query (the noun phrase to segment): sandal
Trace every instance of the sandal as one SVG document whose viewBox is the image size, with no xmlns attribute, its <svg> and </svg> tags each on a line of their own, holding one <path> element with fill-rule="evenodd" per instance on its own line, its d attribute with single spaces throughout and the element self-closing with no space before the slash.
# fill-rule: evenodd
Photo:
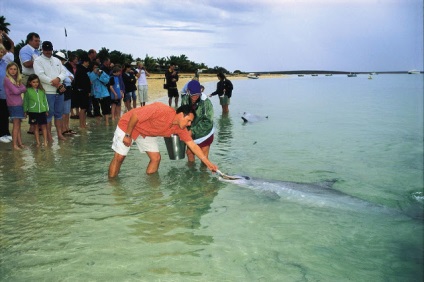
<svg viewBox="0 0 424 282">
<path fill-rule="evenodd" d="M 69 133 L 73 135 L 77 134 L 78 133 L 72 130 L 68 130 L 68 134 Z"/>
<path fill-rule="evenodd" d="M 72 135 L 69 129 L 68 131 L 62 132 L 62 135 Z"/>
</svg>

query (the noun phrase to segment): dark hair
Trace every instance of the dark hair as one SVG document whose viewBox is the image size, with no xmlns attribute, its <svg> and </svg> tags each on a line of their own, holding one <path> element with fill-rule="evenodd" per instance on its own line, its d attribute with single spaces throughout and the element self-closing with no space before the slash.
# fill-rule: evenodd
<svg viewBox="0 0 424 282">
<path fill-rule="evenodd" d="M 10 50 L 12 46 L 10 42 L 11 41 L 5 40 L 3 40 L 3 45 L 7 51 L 11 51 Z"/>
<path fill-rule="evenodd" d="M 85 54 L 84 54 L 80 57 L 80 61 L 83 62 L 90 62 L 90 61 L 89 57 Z"/>
<path fill-rule="evenodd" d="M 44 91 L 44 89 L 39 78 L 36 74 L 30 74 L 28 77 L 27 83 L 26 87 L 29 88 L 31 88 L 32 87 L 30 83 L 32 81 L 36 79 L 38 79 L 39 83 L 39 84 L 38 88 Z"/>
<path fill-rule="evenodd" d="M 219 72 L 217 75 L 219 78 L 224 79 L 227 77 L 223 74 L 225 73 Z"/>
<path fill-rule="evenodd" d="M 78 58 L 78 56 L 74 53 L 70 53 L 69 56 L 69 60 L 67 61 L 72 61 L 76 58 Z"/>
<path fill-rule="evenodd" d="M 94 69 L 94 67 L 99 67 L 100 66 L 99 63 L 95 62 L 92 62 L 91 68 Z"/>
<path fill-rule="evenodd" d="M 33 39 L 33 37 L 37 38 L 41 38 L 40 37 L 37 33 L 33 32 L 30 32 L 27 36 L 26 40 L 26 44 Z"/>
<path fill-rule="evenodd" d="M 179 113 L 183 113 L 183 115 L 184 117 L 190 114 L 191 112 L 196 118 L 196 114 L 194 108 L 187 104 L 185 105 L 183 105 L 179 107 L 176 111 L 177 115 Z"/>
</svg>

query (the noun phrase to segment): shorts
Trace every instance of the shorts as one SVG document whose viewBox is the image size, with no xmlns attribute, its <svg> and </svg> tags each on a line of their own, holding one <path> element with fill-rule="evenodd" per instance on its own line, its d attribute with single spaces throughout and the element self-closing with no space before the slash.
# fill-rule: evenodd
<svg viewBox="0 0 424 282">
<path fill-rule="evenodd" d="M 141 153 L 146 152 L 159 152 L 158 137 L 148 137 L 144 138 L 140 135 L 135 141 L 139 150 Z M 123 140 L 125 136 L 125 132 L 117 126 L 117 127 L 114 134 L 112 145 L 112 149 L 117 153 L 123 156 L 127 155 L 131 147 L 131 146 L 127 147 L 123 142 Z"/>
<path fill-rule="evenodd" d="M 78 90 L 76 90 L 74 89 L 71 94 L 71 107 L 72 109 L 77 108 L 79 108 L 78 103 Z"/>
<path fill-rule="evenodd" d="M 111 113 L 111 103 L 110 96 L 102 98 L 95 98 L 95 102 L 96 101 L 100 104 L 102 115 L 110 115 Z"/>
<path fill-rule="evenodd" d="M 69 99 L 70 100 L 65 100 L 63 106 L 63 113 L 64 115 L 69 114 L 70 114 L 71 110 L 71 100 Z"/>
<path fill-rule="evenodd" d="M 49 107 L 49 114 L 47 118 L 48 123 L 52 121 L 53 117 L 57 120 L 61 120 L 62 119 L 64 103 L 64 95 L 56 94 L 48 94 L 46 95 Z"/>
<path fill-rule="evenodd" d="M 148 93 L 147 95 L 148 89 L 148 85 L 138 85 L 138 93 L 139 101 L 142 103 L 144 103 L 148 101 Z"/>
<path fill-rule="evenodd" d="M 214 138 L 214 134 L 212 134 L 212 135 L 201 143 L 197 145 L 200 147 L 200 148 L 210 146 L 213 142 Z"/>
<path fill-rule="evenodd" d="M 75 108 L 78 108 L 87 110 L 89 107 L 89 93 L 81 89 L 79 89 L 75 91 L 76 93 L 75 98 L 76 96 L 75 103 Z"/>
<path fill-rule="evenodd" d="M 111 103 L 110 101 L 111 105 L 114 104 L 117 106 L 121 106 L 121 100 L 123 99 L 119 99 L 115 100 L 111 100 Z"/>
<path fill-rule="evenodd" d="M 25 118 L 24 109 L 23 111 L 23 106 L 8 106 L 9 113 L 9 117 L 12 119 L 23 119 Z"/>
<path fill-rule="evenodd" d="M 223 105 L 230 105 L 230 98 L 228 96 L 224 95 L 220 96 L 219 95 L 220 102 L 221 107 Z"/>
<path fill-rule="evenodd" d="M 38 113 L 34 113 L 30 112 L 28 113 L 29 119 L 29 124 L 32 125 L 36 125 L 34 124 L 41 125 L 46 125 L 47 123 L 47 117 L 46 112 Z"/>
<path fill-rule="evenodd" d="M 168 91 L 168 98 L 179 97 L 178 89 L 176 87 L 174 88 L 169 88 Z"/>
<path fill-rule="evenodd" d="M 125 102 L 132 101 L 130 100 L 136 101 L 137 95 L 136 97 L 136 92 L 134 91 L 130 91 L 132 92 L 126 92 L 124 95 L 124 102 Z"/>
</svg>

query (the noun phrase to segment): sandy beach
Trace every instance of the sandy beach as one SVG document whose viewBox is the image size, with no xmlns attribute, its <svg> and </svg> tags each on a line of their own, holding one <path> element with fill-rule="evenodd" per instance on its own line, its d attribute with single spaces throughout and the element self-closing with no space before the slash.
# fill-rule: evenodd
<svg viewBox="0 0 424 282">
<path fill-rule="evenodd" d="M 164 74 L 152 74 L 147 78 L 148 82 L 148 95 L 149 103 L 160 98 L 167 96 L 167 90 L 163 89 L 164 79 Z M 186 83 L 194 77 L 194 74 L 188 73 L 183 73 L 179 75 L 179 80 L 177 84 L 179 92 Z M 216 74 L 200 74 L 199 79 L 200 83 L 209 82 L 218 82 Z M 244 79 L 248 79 L 245 73 L 238 75 L 227 75 L 228 80 Z M 279 75 L 270 74 L 268 75 L 261 75 L 260 78 L 272 78 L 283 77 L 283 75 L 277 74 Z M 204 92 L 208 94 L 216 90 L 217 89 L 208 89 Z"/>
</svg>

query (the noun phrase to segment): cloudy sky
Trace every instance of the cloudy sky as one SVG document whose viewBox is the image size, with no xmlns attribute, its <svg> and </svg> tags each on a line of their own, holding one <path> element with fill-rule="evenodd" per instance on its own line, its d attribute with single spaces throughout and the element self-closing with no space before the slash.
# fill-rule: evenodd
<svg viewBox="0 0 424 282">
<path fill-rule="evenodd" d="M 423 0 L 177 0 L 171 1 L 150 0 L 1 0 L 0 12 L 11 25 L 10 37 L 18 44 L 31 31 L 37 32 L 43 40 L 52 41 L 55 49 L 100 49 L 104 46 L 111 51 L 116 50 L 142 58 L 148 55 L 154 58 L 185 54 L 190 60 L 212 67 L 221 66 L 230 71 L 329 70 L 354 71 L 391 71 L 416 69 L 423 70 Z M 63 33 L 66 26 L 68 37 Z"/>
</svg>

